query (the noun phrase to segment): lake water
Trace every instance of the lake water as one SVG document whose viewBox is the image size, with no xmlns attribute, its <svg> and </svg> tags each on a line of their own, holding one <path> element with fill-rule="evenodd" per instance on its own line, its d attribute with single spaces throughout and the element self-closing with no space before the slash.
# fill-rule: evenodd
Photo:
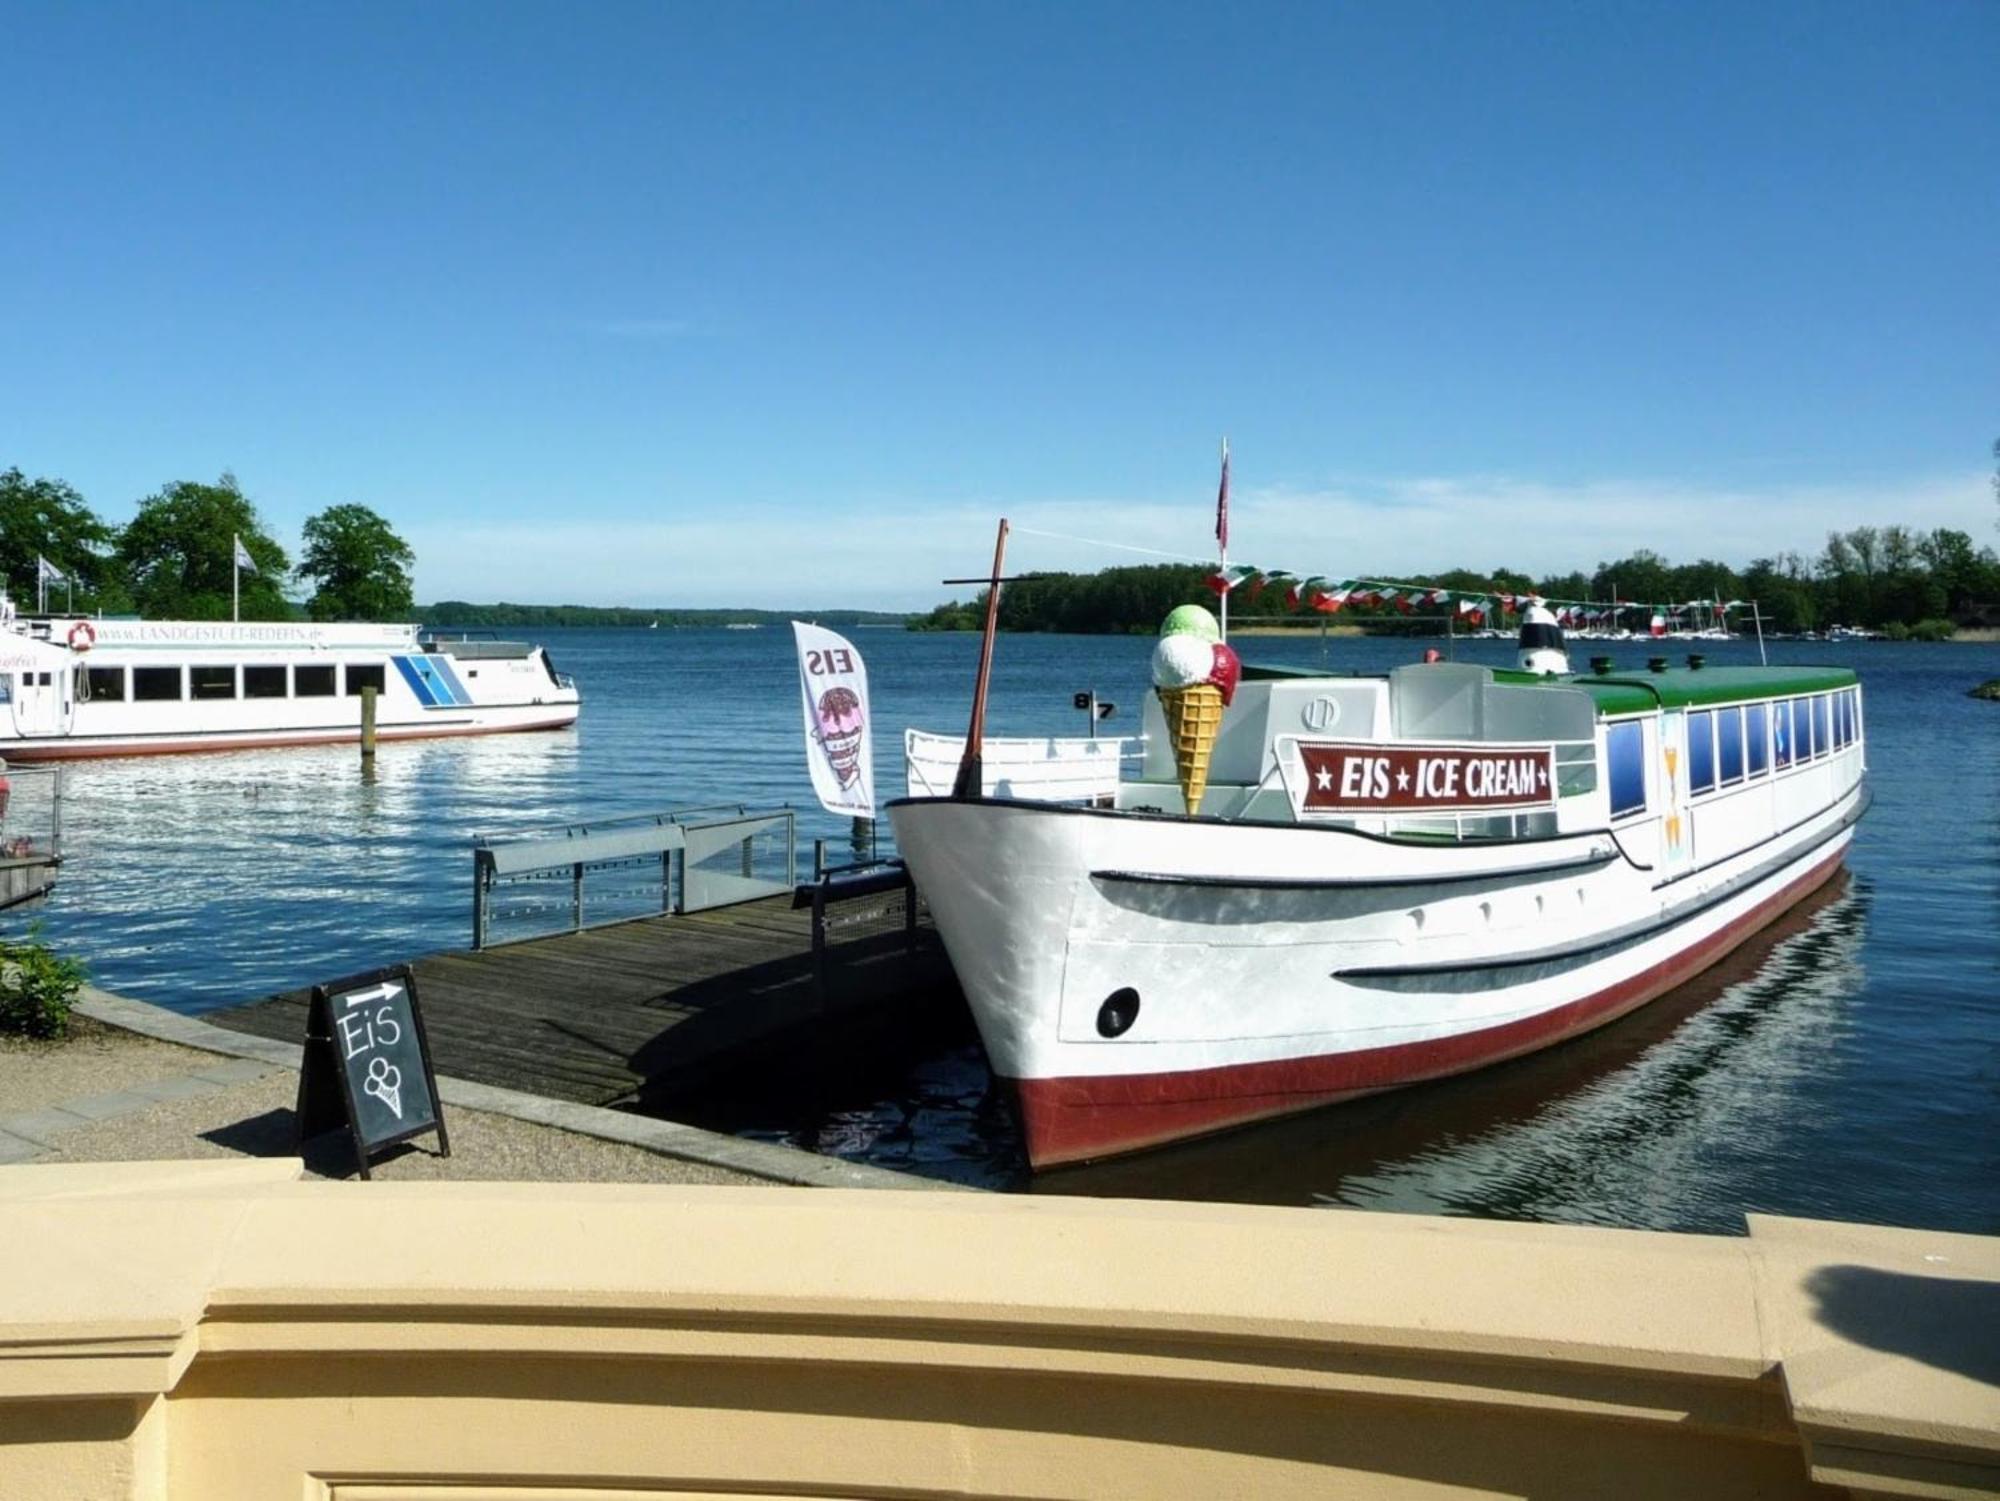
<svg viewBox="0 0 2000 1501">
<path fill-rule="evenodd" d="M 1839 885 L 1711 976 L 1590 1037 L 1509 1066 L 1099 1167 L 1026 1178 L 1010 1120 L 962 1017 L 940 1002 L 934 1025 L 765 1088 L 741 1079 L 700 1107 L 707 1123 L 915 1171 L 1037 1191 L 1335 1205 L 1693 1230 L 1739 1231 L 1746 1210 L 2000 1233 L 2000 707 L 1967 699 L 1965 689 L 2000 672 L 2000 646 L 1772 643 L 1773 662 L 1843 662 L 1862 673 L 1874 800 Z M 11 932 L 38 916 L 56 945 L 85 957 L 103 987 L 194 1012 L 470 940 L 470 839 L 544 823 L 723 801 L 799 807 L 802 838 L 846 843 L 849 826 L 818 811 L 807 780 L 790 632 L 550 631 L 541 637 L 586 694 L 575 731 L 383 746 L 369 776 L 352 746 L 87 762 L 66 772 L 64 873 L 50 902 L 0 918 Z M 1120 706 L 1106 731 L 1136 730 L 1151 644 L 1146 638 L 1003 637 L 998 644 L 990 734 L 1081 734 L 1071 694 L 1089 688 Z M 900 793 L 903 726 L 962 732 L 978 652 L 975 637 L 857 631 L 874 686 L 879 797 Z M 1373 671 L 1415 657 L 1426 642 L 1251 638 L 1237 642 L 1250 659 Z M 1756 661 L 1754 643 L 1702 643 L 1713 662 Z M 1508 663 L 1510 646 L 1460 642 L 1461 659 Z M 1583 645 L 1634 667 L 1645 644 Z"/>
</svg>

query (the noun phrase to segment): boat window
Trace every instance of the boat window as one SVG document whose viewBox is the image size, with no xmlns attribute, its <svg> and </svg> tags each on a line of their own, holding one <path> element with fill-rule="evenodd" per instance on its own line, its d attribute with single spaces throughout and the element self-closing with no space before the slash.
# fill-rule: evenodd
<svg viewBox="0 0 2000 1501">
<path fill-rule="evenodd" d="M 1814 715 L 1816 730 L 1815 743 L 1817 756 L 1824 756 L 1832 750 L 1832 742 L 1830 728 L 1830 710 L 1829 695 L 1821 694 L 1814 698 Z"/>
<path fill-rule="evenodd" d="M 1691 712 L 1687 717 L 1689 785 L 1691 793 L 1698 794 L 1712 790 L 1715 784 L 1715 757 L 1713 715 L 1708 711 Z"/>
<path fill-rule="evenodd" d="M 1762 776 L 1769 768 L 1769 705 L 1759 703 L 1746 706 L 1746 735 L 1747 771 L 1751 777 Z"/>
<path fill-rule="evenodd" d="M 245 698 L 284 698 L 287 694 L 287 682 L 286 669 L 281 665 L 246 665 L 243 669 L 243 694 Z"/>
<path fill-rule="evenodd" d="M 346 681 L 346 693 L 350 696 L 358 696 L 364 687 L 374 687 L 379 693 L 385 686 L 385 667 L 381 664 L 348 664 L 345 669 Z"/>
<path fill-rule="evenodd" d="M 124 667 L 92 667 L 87 669 L 87 697 L 92 700 L 123 701 L 126 697 L 126 673 Z"/>
<path fill-rule="evenodd" d="M 1717 712 L 1719 739 L 1720 780 L 1725 784 L 1742 781 L 1744 774 L 1744 754 L 1741 709 L 1731 707 Z"/>
<path fill-rule="evenodd" d="M 1789 710 L 1785 701 L 1773 704 L 1773 756 L 1775 768 L 1787 768 L 1792 762 L 1792 744 L 1791 721 Z"/>
<path fill-rule="evenodd" d="M 1645 810 L 1646 802 L 1643 723 L 1638 720 L 1608 725 L 1606 735 L 1609 792 L 1611 816 L 1615 819 Z"/>
<path fill-rule="evenodd" d="M 132 697 L 134 701 L 177 701 L 183 699 L 182 669 L 177 667 L 136 667 L 132 669 Z"/>
<path fill-rule="evenodd" d="M 232 699 L 237 696 L 236 670 L 233 666 L 211 665 L 194 665 L 189 667 L 190 697 L 199 700 Z"/>
<path fill-rule="evenodd" d="M 335 696 L 336 692 L 336 669 L 332 664 L 320 665 L 300 665 L 293 668 L 294 692 L 297 697 Z"/>
</svg>

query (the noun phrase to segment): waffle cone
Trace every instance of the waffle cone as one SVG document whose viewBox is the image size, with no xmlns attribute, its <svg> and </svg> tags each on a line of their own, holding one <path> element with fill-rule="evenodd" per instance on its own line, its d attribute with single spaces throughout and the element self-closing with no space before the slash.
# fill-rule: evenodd
<svg viewBox="0 0 2000 1501">
<path fill-rule="evenodd" d="M 1174 689 L 1156 689 L 1164 714 L 1189 815 L 1197 814 L 1205 791 L 1213 748 L 1224 709 L 1221 688 L 1205 683 Z"/>
</svg>

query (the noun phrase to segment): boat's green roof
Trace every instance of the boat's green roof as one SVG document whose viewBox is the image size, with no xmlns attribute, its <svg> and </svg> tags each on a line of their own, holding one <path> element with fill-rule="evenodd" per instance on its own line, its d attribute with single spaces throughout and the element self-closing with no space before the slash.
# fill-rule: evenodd
<svg viewBox="0 0 2000 1501">
<path fill-rule="evenodd" d="M 1824 667 L 1681 667 L 1660 671 L 1574 677 L 1568 683 L 1592 694 L 1600 717 L 1652 711 L 1655 707 L 1674 708 L 1713 706 L 1766 698 L 1830 691 L 1855 685 L 1858 679 L 1851 669 Z"/>
<path fill-rule="evenodd" d="M 1493 669 L 1494 682 L 1513 684 L 1544 684 L 1579 688 L 1592 695 L 1599 718 L 1646 712 L 1659 708 L 1703 707 L 1751 700 L 1830 691 L 1855 685 L 1858 677 L 1851 669 L 1831 667 L 1705 666 L 1698 669 L 1678 667 L 1656 672 L 1635 670 L 1602 675 L 1580 674 L 1569 678 L 1540 676 L 1503 668 Z M 1282 665 L 1244 663 L 1243 676 L 1246 680 L 1327 677 L 1364 675 Z"/>
</svg>

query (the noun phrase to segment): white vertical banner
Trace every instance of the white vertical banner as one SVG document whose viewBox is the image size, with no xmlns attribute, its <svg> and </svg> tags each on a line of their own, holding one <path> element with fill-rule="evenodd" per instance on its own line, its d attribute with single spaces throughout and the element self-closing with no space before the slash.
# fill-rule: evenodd
<svg viewBox="0 0 2000 1501">
<path fill-rule="evenodd" d="M 867 673 L 859 652 L 842 636 L 814 625 L 794 621 L 809 766 L 817 796 L 825 809 L 834 814 L 874 818 L 875 810 Z"/>
</svg>

